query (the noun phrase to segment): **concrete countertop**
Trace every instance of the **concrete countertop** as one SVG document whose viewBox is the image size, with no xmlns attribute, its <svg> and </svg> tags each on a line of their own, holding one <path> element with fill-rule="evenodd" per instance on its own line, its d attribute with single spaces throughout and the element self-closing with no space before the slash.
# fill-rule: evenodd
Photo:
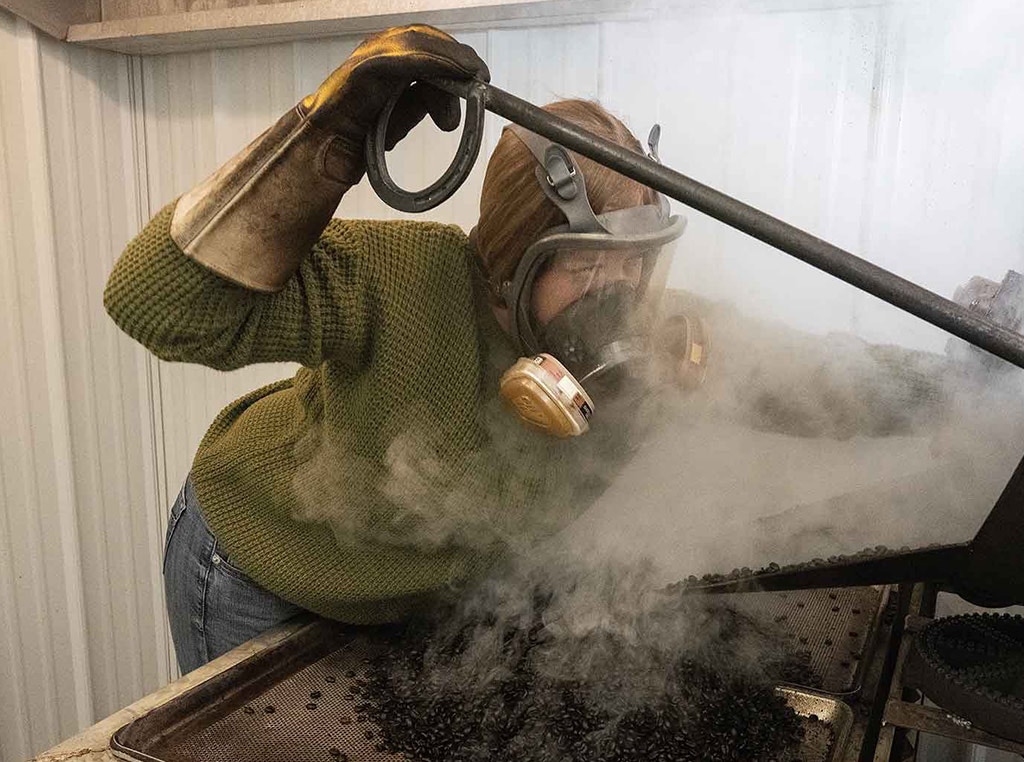
<svg viewBox="0 0 1024 762">
<path fill-rule="evenodd" d="M 287 623 L 272 629 L 200 668 L 163 687 L 104 719 L 82 732 L 35 757 L 31 762 L 63 762 L 67 760 L 80 760 L 84 762 L 113 762 L 118 759 L 109 748 L 109 741 L 114 732 L 131 721 L 164 704 L 254 655 L 281 642 L 306 626 L 309 622 L 302 621 L 295 623 Z"/>
</svg>

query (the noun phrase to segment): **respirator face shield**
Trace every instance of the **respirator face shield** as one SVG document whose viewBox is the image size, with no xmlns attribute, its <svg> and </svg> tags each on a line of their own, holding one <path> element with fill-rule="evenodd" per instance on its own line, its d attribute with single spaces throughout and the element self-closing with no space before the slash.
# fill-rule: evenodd
<svg viewBox="0 0 1024 762">
<path fill-rule="evenodd" d="M 643 206 L 603 215 L 603 223 L 619 233 L 601 234 L 575 234 L 557 230 L 543 237 L 526 252 L 509 290 L 511 328 L 523 354 L 548 353 L 556 357 L 575 378 L 589 390 L 609 387 L 611 378 L 621 376 L 624 369 L 647 354 L 645 344 L 675 250 L 675 245 L 685 226 L 680 217 L 662 218 L 657 207 Z"/>
<path fill-rule="evenodd" d="M 652 330 L 678 240 L 685 228 L 685 219 L 666 216 L 664 206 L 645 205 L 598 216 L 607 233 L 573 233 L 565 226 L 551 230 L 531 246 L 520 261 L 513 279 L 504 285 L 502 295 L 509 310 L 511 333 L 523 358 L 502 377 L 501 392 L 527 424 L 559 436 L 575 436 L 587 431 L 596 403 L 604 407 L 628 391 L 638 391 L 652 359 Z"/>
<path fill-rule="evenodd" d="M 587 432 L 597 397 L 601 405 L 621 397 L 651 356 L 653 320 L 664 288 L 675 245 L 685 228 L 685 219 L 670 215 L 667 200 L 658 197 L 658 202 L 596 215 L 589 202 L 583 176 L 571 155 L 564 148 L 518 126 L 508 126 L 538 161 L 535 172 L 541 190 L 560 210 L 568 223 L 545 232 L 524 252 L 511 279 L 501 284 L 499 298 L 508 311 L 510 333 L 523 357 L 500 379 L 500 393 L 527 425 L 557 436 L 574 436 Z M 657 127 L 649 138 L 650 157 L 657 159 Z"/>
</svg>

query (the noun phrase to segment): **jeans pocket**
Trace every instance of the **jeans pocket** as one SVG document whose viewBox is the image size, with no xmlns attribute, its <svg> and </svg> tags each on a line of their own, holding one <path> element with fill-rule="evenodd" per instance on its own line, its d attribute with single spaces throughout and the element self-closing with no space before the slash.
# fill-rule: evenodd
<svg viewBox="0 0 1024 762">
<path fill-rule="evenodd" d="M 247 641 L 274 626 L 302 612 L 300 608 L 288 602 L 260 586 L 235 567 L 230 566 L 222 560 L 211 565 L 204 592 L 202 642 L 206 659 L 213 659 Z"/>
<path fill-rule="evenodd" d="M 228 555 L 225 553 L 218 542 L 215 551 L 213 563 L 216 569 L 228 576 L 249 584 L 256 585 L 256 583 L 242 570 L 230 562 Z"/>
</svg>

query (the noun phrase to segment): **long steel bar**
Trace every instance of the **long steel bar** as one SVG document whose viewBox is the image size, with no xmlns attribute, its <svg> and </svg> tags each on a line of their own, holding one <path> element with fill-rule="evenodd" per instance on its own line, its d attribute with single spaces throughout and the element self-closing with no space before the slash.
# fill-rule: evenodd
<svg viewBox="0 0 1024 762">
<path fill-rule="evenodd" d="M 488 110 L 571 149 L 807 263 L 930 323 L 1019 367 L 1024 368 L 1024 336 L 1004 328 L 955 303 L 768 214 L 623 147 L 598 137 L 517 97 L 490 85 L 485 85 L 485 105 Z M 480 87 L 480 83 L 436 81 L 437 86 L 466 98 L 471 88 Z"/>
</svg>

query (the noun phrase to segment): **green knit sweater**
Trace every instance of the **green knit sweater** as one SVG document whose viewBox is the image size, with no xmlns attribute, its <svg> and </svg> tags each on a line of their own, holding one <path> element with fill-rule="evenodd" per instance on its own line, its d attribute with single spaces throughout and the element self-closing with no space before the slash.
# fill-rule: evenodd
<svg viewBox="0 0 1024 762">
<path fill-rule="evenodd" d="M 497 391 L 498 377 L 515 359 L 513 348 L 491 313 L 472 264 L 467 239 L 458 227 L 422 222 L 333 220 L 284 290 L 273 295 L 249 291 L 220 278 L 183 254 L 168 234 L 173 205 L 160 212 L 128 246 L 111 275 L 104 295 L 107 310 L 120 327 L 164 360 L 193 362 L 225 370 L 259 362 L 296 361 L 303 366 L 294 377 L 252 392 L 225 408 L 214 420 L 193 461 L 192 479 L 207 521 L 236 564 L 266 588 L 301 607 L 353 624 L 398 620 L 445 590 L 483 572 L 511 546 L 528 545 L 568 524 L 608 485 L 633 444 L 628 430 L 664 418 L 654 403 L 642 414 L 633 404 L 602 405 L 601 420 L 585 437 L 559 441 L 527 430 L 502 408 Z M 795 349 L 745 321 L 717 315 L 720 356 L 706 395 L 755 425 L 810 436 L 894 432 L 914 423 L 904 410 L 934 409 L 934 365 L 901 350 L 895 363 L 860 342 L 836 355 L 833 342 L 805 336 Z M 762 343 L 787 347 L 787 362 L 759 363 Z M 800 409 L 831 411 L 824 421 Z M 770 406 L 749 391 L 754 387 L 769 395 Z M 811 386 L 794 384 L 794 374 L 810 378 Z"/>
<path fill-rule="evenodd" d="M 396 621 L 443 590 L 485 570 L 513 542 L 551 532 L 568 523 L 606 483 L 606 468 L 586 465 L 607 442 L 596 436 L 582 446 L 553 440 L 528 432 L 499 407 L 496 378 L 516 358 L 475 283 L 465 234 L 455 226 L 418 222 L 333 220 L 283 292 L 256 294 L 222 279 L 183 254 L 169 236 L 173 204 L 160 212 L 126 248 L 108 281 L 104 297 L 107 310 L 120 327 L 164 360 L 194 362 L 225 371 L 258 362 L 293 361 L 303 364 L 294 377 L 255 391 L 226 407 L 213 422 L 194 459 L 191 477 L 208 523 L 235 563 L 258 583 L 291 602 L 325 616 L 354 623 Z"/>
</svg>

